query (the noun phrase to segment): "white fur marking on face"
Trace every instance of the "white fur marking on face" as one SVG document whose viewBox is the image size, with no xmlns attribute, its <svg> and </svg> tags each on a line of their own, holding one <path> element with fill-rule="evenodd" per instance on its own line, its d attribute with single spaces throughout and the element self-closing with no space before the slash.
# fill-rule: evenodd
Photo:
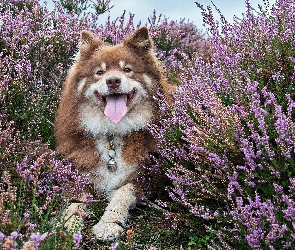
<svg viewBox="0 0 295 250">
<path fill-rule="evenodd" d="M 143 74 L 143 77 L 146 84 L 149 89 L 152 89 L 153 85 L 152 79 L 147 75 L 145 74 Z"/>
<path fill-rule="evenodd" d="M 102 70 L 105 71 L 106 71 L 106 63 L 103 62 L 101 65 Z"/>
<path fill-rule="evenodd" d="M 96 99 L 95 94 L 94 95 L 95 91 L 98 91 L 101 95 L 105 95 L 108 94 L 108 90 L 109 92 L 106 82 L 106 77 L 103 77 L 103 78 L 96 82 L 88 86 L 88 87 L 85 91 L 85 97 L 89 99 L 94 98 Z"/>
<path fill-rule="evenodd" d="M 121 60 L 120 59 L 119 66 L 122 68 L 120 69 L 124 69 L 125 66 L 125 62 Z"/>
<path fill-rule="evenodd" d="M 78 84 L 78 89 L 77 87 L 78 92 L 81 92 L 83 89 L 86 83 L 86 78 L 83 78 Z"/>
</svg>

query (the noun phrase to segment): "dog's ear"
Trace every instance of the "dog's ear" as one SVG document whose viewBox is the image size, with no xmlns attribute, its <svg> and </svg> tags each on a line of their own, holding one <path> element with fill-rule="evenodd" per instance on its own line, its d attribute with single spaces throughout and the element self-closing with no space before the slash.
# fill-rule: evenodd
<svg viewBox="0 0 295 250">
<path fill-rule="evenodd" d="M 94 37 L 92 33 L 88 31 L 84 30 L 81 32 L 79 44 L 79 48 L 80 52 L 86 51 L 87 50 L 92 47 L 92 48 L 96 49 L 102 45 L 103 45 L 103 42 L 99 39 Z"/>
<path fill-rule="evenodd" d="M 141 52 L 146 52 L 152 49 L 153 47 L 153 43 L 149 36 L 148 30 L 146 27 L 142 27 L 137 30 L 132 34 L 124 40 L 124 45 L 136 51 Z"/>
</svg>

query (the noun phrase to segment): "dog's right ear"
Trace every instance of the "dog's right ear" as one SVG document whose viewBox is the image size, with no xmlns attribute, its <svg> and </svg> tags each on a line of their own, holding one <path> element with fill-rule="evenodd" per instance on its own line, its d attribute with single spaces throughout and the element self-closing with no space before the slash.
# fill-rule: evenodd
<svg viewBox="0 0 295 250">
<path fill-rule="evenodd" d="M 79 48 L 80 52 L 86 51 L 87 50 L 91 47 L 94 47 L 92 48 L 96 49 L 102 45 L 103 45 L 103 42 L 99 39 L 94 37 L 92 33 L 88 31 L 84 30 L 81 32 L 79 44 Z"/>
</svg>

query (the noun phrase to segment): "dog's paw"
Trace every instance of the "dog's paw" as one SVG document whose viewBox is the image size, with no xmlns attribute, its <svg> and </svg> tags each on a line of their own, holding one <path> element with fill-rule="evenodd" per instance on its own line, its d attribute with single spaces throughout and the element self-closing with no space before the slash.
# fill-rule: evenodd
<svg viewBox="0 0 295 250">
<path fill-rule="evenodd" d="M 104 241 L 109 241 L 113 240 L 119 236 L 123 231 L 123 229 L 121 226 L 114 222 L 107 222 L 100 220 L 92 229 L 92 231 L 97 238 Z"/>
</svg>

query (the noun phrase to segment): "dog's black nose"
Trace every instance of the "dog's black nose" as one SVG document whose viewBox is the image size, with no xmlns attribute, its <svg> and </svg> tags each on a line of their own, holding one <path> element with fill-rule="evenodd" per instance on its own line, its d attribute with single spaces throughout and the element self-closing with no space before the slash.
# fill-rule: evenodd
<svg viewBox="0 0 295 250">
<path fill-rule="evenodd" d="M 120 86 L 121 82 L 121 78 L 116 76 L 111 76 L 106 79 L 106 83 L 109 89 L 116 89 Z"/>
</svg>

